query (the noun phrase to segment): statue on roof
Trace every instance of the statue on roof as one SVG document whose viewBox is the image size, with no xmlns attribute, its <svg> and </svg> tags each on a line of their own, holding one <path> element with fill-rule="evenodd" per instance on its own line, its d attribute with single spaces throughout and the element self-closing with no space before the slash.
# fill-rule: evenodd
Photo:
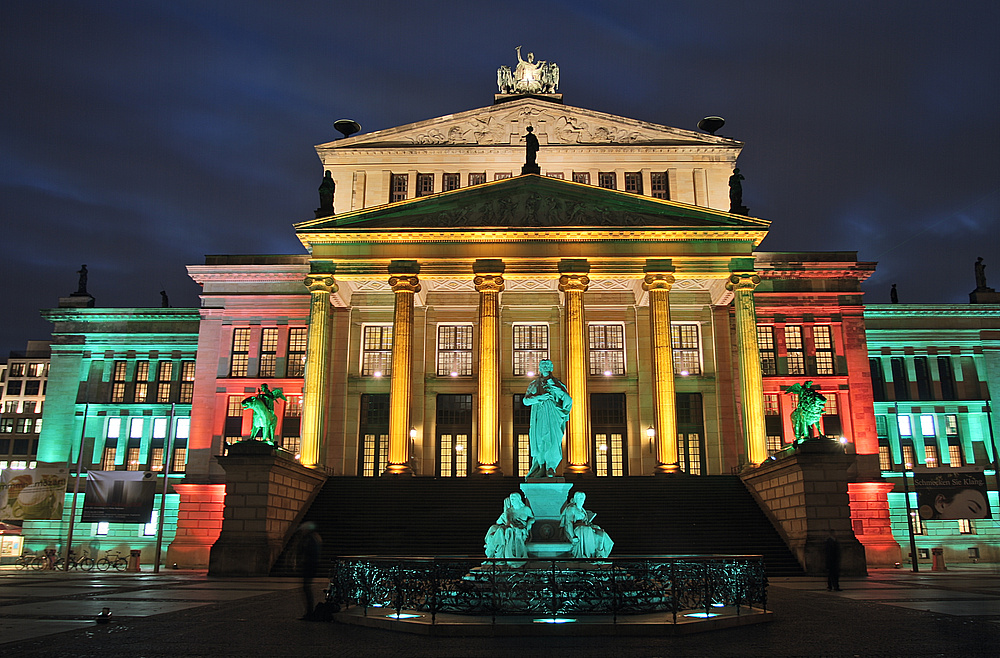
<svg viewBox="0 0 1000 658">
<path fill-rule="evenodd" d="M 497 73 L 497 81 L 499 93 L 504 94 L 527 93 L 554 93 L 558 90 L 559 76 L 559 70 L 556 64 L 542 60 L 535 62 L 533 53 L 528 53 L 527 60 L 522 59 L 520 45 L 516 48 L 518 63 L 513 71 L 507 66 L 501 66 Z"/>
<path fill-rule="evenodd" d="M 332 172 L 328 170 L 324 174 L 322 182 L 318 189 L 320 200 L 320 205 L 315 212 L 317 218 L 332 216 L 334 213 L 334 200 L 336 185 L 332 177 Z"/>
<path fill-rule="evenodd" d="M 980 255 L 974 265 L 976 284 L 976 290 L 981 291 L 990 290 L 988 287 L 985 272 L 985 264 L 983 263 L 983 259 Z"/>
<path fill-rule="evenodd" d="M 78 284 L 78 289 L 75 295 L 88 295 L 87 289 L 88 277 L 87 265 L 83 264 L 77 274 L 79 275 Z"/>
</svg>

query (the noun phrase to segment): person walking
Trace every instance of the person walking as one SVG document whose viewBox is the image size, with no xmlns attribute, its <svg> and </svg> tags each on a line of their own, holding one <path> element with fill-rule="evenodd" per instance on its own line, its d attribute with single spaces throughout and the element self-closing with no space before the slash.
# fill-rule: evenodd
<svg viewBox="0 0 1000 658">
<path fill-rule="evenodd" d="M 832 530 L 830 530 L 824 544 L 824 549 L 828 578 L 827 586 L 828 591 L 841 591 L 839 582 L 841 555 L 841 547 Z"/>
<path fill-rule="evenodd" d="M 305 613 L 300 620 L 316 621 L 313 589 L 312 582 L 318 572 L 322 543 L 322 538 L 316 530 L 316 524 L 308 520 L 302 524 L 299 529 L 298 557 L 303 579 L 303 595 L 305 607 Z"/>
</svg>

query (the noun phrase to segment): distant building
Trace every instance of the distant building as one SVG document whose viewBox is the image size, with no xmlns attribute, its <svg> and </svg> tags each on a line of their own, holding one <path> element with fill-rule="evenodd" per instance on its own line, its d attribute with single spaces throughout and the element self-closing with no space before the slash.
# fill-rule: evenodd
<svg viewBox="0 0 1000 658">
<path fill-rule="evenodd" d="M 10 352 L 7 363 L 0 366 L 0 470 L 8 468 L 19 469 L 34 467 L 42 425 L 43 409 L 48 384 L 50 355 L 49 341 L 29 341 L 24 352 Z"/>
</svg>

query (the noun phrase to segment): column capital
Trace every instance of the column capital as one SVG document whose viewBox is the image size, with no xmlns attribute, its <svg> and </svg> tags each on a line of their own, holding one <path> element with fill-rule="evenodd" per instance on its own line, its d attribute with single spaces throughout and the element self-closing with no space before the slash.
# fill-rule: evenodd
<svg viewBox="0 0 1000 658">
<path fill-rule="evenodd" d="M 308 288 L 311 293 L 330 293 L 337 292 L 339 288 L 331 276 L 322 274 L 311 274 L 306 276 L 303 283 Z"/>
<path fill-rule="evenodd" d="M 761 277 L 752 272 L 740 272 L 738 273 L 732 273 L 726 283 L 726 289 L 732 291 L 744 291 L 748 290 L 752 291 L 761 281 Z"/>
<path fill-rule="evenodd" d="M 559 284 L 558 288 L 560 292 L 585 292 L 589 287 L 590 280 L 588 276 L 584 274 L 562 274 L 559 279 Z"/>
<path fill-rule="evenodd" d="M 415 293 L 420 292 L 421 288 L 418 277 L 414 275 L 394 275 L 389 277 L 389 283 L 394 293 L 406 292 Z"/>
<path fill-rule="evenodd" d="M 643 279 L 643 289 L 647 291 L 654 290 L 670 290 L 675 282 L 675 278 L 672 274 L 666 273 L 647 273 Z"/>
<path fill-rule="evenodd" d="M 503 277 L 498 274 L 485 274 L 475 276 L 474 280 L 475 288 L 479 293 L 499 293 L 504 291 L 505 287 L 505 283 Z"/>
</svg>

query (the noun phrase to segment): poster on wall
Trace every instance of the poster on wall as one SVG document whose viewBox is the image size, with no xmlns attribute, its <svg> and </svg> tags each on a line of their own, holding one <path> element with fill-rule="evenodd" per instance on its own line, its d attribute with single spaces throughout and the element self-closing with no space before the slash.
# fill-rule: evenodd
<svg viewBox="0 0 1000 658">
<path fill-rule="evenodd" d="M 987 495 L 986 480 L 983 471 L 951 471 L 947 472 L 913 472 L 919 514 L 922 519 L 932 520 L 991 519 L 992 515 Z"/>
<path fill-rule="evenodd" d="M 152 513 L 156 488 L 156 474 L 152 472 L 130 471 L 89 471 L 87 481 L 85 498 L 81 518 L 82 522 L 132 523 L 142 524 L 149 523 Z"/>
<path fill-rule="evenodd" d="M 0 520 L 57 520 L 62 518 L 63 506 L 68 478 L 68 468 L 39 468 L 25 470 L 5 469 L 0 472 Z"/>
</svg>

